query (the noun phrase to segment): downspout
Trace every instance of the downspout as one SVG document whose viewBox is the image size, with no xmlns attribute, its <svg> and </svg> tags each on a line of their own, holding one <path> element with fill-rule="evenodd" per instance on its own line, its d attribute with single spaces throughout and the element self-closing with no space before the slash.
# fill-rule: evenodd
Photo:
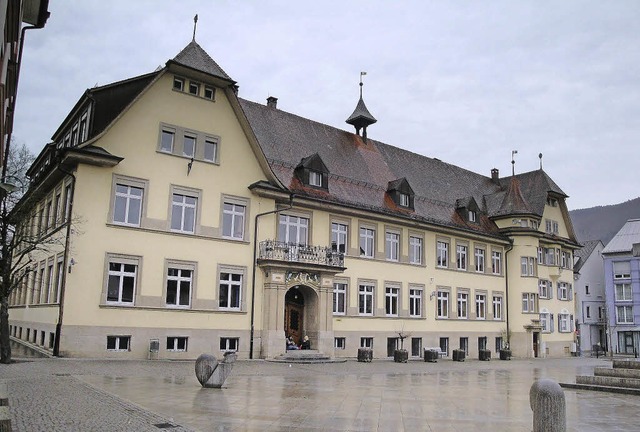
<svg viewBox="0 0 640 432">
<path fill-rule="evenodd" d="M 510 340 L 509 308 L 509 283 L 508 268 L 509 270 L 508 263 L 508 253 L 513 250 L 513 241 L 511 238 L 509 247 L 505 251 L 505 299 L 506 305 L 505 309 L 506 327 L 506 332 L 507 342 L 509 345 L 509 349 L 511 349 Z"/>
<path fill-rule="evenodd" d="M 254 220 L 254 231 L 253 235 L 254 241 L 254 245 L 252 267 L 251 313 L 250 326 L 250 347 L 249 358 L 253 360 L 254 338 L 255 307 L 256 274 L 257 260 L 257 251 L 258 243 L 257 239 L 258 229 L 258 218 L 270 214 L 275 214 L 292 208 L 294 196 L 293 192 L 290 196 L 288 207 L 281 208 L 275 210 L 257 214 Z"/>
<path fill-rule="evenodd" d="M 59 167 L 58 168 L 59 170 L 72 178 L 70 191 L 70 195 L 68 198 L 69 208 L 64 210 L 67 218 L 66 223 L 67 225 L 64 251 L 63 266 L 63 280 L 60 289 L 59 312 L 56 327 L 53 355 L 57 357 L 59 354 L 61 333 L 64 310 L 64 297 L 66 286 L 68 263 L 69 257 L 70 243 L 72 212 L 75 190 L 76 179 L 75 175 L 71 172 L 66 171 Z"/>
</svg>

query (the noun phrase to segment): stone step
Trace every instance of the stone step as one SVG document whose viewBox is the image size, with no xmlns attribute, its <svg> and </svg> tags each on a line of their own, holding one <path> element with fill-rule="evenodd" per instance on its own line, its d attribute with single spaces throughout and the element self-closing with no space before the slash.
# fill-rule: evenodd
<svg viewBox="0 0 640 432">
<path fill-rule="evenodd" d="M 592 385 L 613 387 L 628 388 L 640 389 L 640 379 L 626 378 L 607 376 L 576 376 L 576 384 L 585 384 Z"/>
<path fill-rule="evenodd" d="M 640 396 L 640 389 L 632 388 L 615 387 L 596 385 L 589 384 L 569 383 L 560 383 L 560 386 L 564 388 L 595 391 L 608 392 L 623 394 L 636 395 Z"/>
<path fill-rule="evenodd" d="M 601 376 L 625 378 L 640 379 L 640 369 L 626 369 L 618 368 L 596 367 L 594 370 L 594 376 Z"/>
<path fill-rule="evenodd" d="M 633 359 L 626 360 L 619 359 L 621 360 L 613 360 L 613 368 L 616 369 L 640 369 L 640 361 Z"/>
</svg>

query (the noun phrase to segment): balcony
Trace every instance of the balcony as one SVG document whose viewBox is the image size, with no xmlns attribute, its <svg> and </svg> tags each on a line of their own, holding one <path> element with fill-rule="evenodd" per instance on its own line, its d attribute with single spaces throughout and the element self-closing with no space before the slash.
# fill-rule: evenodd
<svg viewBox="0 0 640 432">
<path fill-rule="evenodd" d="M 258 264 L 263 264 L 267 261 L 269 262 L 292 263 L 308 265 L 316 267 L 328 267 L 334 270 L 340 271 L 344 270 L 344 253 L 336 251 L 332 247 L 305 245 L 279 242 L 274 240 L 267 240 L 259 243 L 259 249 Z"/>
</svg>

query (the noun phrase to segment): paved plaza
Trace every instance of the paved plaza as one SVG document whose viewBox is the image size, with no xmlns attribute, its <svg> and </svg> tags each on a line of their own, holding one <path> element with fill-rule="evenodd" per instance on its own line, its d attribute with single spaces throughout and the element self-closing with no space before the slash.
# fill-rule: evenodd
<svg viewBox="0 0 640 432">
<path fill-rule="evenodd" d="M 529 404 L 529 388 L 537 378 L 550 378 L 562 382 L 575 382 L 575 374 L 592 374 L 594 366 L 609 366 L 610 362 L 601 358 L 569 358 L 479 362 L 469 359 L 462 363 L 444 359 L 436 363 L 412 362 L 397 365 L 390 360 L 377 360 L 371 363 L 359 363 L 354 360 L 332 364 L 297 364 L 275 363 L 259 360 L 238 362 L 223 389 L 202 389 L 194 376 L 194 362 L 160 361 L 124 361 L 45 359 L 23 359 L 14 364 L 0 366 L 0 380 L 7 383 L 14 430 L 27 432 L 38 431 L 318 431 L 532 431 L 532 414 Z M 637 431 L 640 427 L 640 398 L 636 396 L 565 389 L 568 431 Z"/>
</svg>

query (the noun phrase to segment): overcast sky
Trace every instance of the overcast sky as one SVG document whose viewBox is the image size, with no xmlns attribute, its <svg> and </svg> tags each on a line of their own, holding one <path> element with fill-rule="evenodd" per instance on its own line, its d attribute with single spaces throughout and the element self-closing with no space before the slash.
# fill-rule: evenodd
<svg viewBox="0 0 640 432">
<path fill-rule="evenodd" d="M 511 152 L 516 149 L 516 173 L 538 169 L 542 152 L 544 169 L 569 196 L 569 209 L 620 203 L 640 196 L 639 151 L 640 125 L 640 1 L 399 1 L 365 0 L 336 1 L 140 0 L 50 0 L 50 17 L 44 29 L 27 31 L 14 128 L 15 139 L 38 153 L 86 89 L 150 72 L 175 56 L 192 38 L 194 14 L 199 14 L 196 40 L 239 85 L 240 97 L 263 103 L 269 95 L 279 97 L 278 108 L 342 129 L 353 130 L 345 121 L 357 105 L 360 71 L 365 71 L 364 100 L 378 122 L 368 128 L 368 137 L 490 176 L 491 167 L 499 168 L 502 177 L 511 173 Z"/>
</svg>

